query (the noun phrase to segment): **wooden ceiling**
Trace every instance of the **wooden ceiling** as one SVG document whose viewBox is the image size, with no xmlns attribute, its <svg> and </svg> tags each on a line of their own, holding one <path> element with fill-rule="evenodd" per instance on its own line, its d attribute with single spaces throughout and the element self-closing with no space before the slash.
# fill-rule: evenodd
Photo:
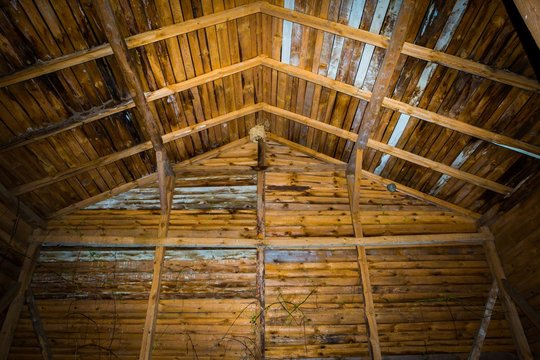
<svg viewBox="0 0 540 360">
<path fill-rule="evenodd" d="M 121 37 L 126 39 L 133 71 L 144 92 L 150 114 L 158 121 L 157 140 L 137 108 L 130 83 L 125 81 L 125 68 L 114 56 L 95 2 L 83 0 L 6 1 L 0 8 L 0 179 L 3 198 L 12 204 L 18 204 L 27 217 L 47 219 L 82 208 L 155 179 L 156 161 L 152 150 L 161 140 L 172 163 L 181 163 L 245 136 L 256 123 L 264 123 L 272 133 L 348 163 L 360 130 L 362 138 L 373 113 L 366 110 L 378 93 L 373 87 L 378 77 L 388 77 L 389 90 L 381 95 L 382 108 L 375 122 L 361 163 L 364 170 L 475 212 L 485 213 L 538 170 L 540 114 L 540 85 L 502 1 L 457 0 L 447 1 L 415 1 L 411 18 L 405 25 L 401 56 L 394 59 L 395 69 L 379 72 L 386 52 L 390 53 L 396 33 L 394 29 L 402 1 L 398 0 L 346 0 L 249 2 L 240 0 L 190 1 L 111 1 Z"/>
</svg>

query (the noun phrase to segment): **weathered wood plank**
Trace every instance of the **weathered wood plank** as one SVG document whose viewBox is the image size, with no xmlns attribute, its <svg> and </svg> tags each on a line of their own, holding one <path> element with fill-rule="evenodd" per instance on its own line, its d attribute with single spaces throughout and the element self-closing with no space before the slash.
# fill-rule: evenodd
<svg viewBox="0 0 540 360">
<path fill-rule="evenodd" d="M 470 360 L 476 360 L 480 359 L 483 344 L 486 337 L 488 328 L 490 323 L 492 314 L 494 309 L 498 294 L 498 285 L 497 280 L 493 280 L 492 286 L 490 290 L 481 322 L 478 330 L 474 340 L 473 346 L 468 358 Z"/>
</svg>

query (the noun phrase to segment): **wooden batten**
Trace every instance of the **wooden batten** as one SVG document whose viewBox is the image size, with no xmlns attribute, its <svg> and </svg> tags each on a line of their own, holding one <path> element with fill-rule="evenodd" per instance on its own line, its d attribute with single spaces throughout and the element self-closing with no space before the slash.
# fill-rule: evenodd
<svg viewBox="0 0 540 360">
<path fill-rule="evenodd" d="M 492 286 L 489 293 L 480 325 L 476 335 L 474 339 L 473 346 L 468 358 L 470 360 L 476 360 L 480 359 L 483 344 L 485 340 L 487 333 L 492 314 L 494 309 L 498 294 L 498 284 L 497 280 L 493 280 Z"/>
</svg>

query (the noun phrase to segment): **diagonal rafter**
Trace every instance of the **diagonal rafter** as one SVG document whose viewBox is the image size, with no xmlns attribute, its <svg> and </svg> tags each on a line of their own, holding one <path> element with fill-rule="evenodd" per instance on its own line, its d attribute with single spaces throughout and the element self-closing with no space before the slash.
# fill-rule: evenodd
<svg viewBox="0 0 540 360">
<path fill-rule="evenodd" d="M 371 139 L 367 141 L 367 147 L 395 156 L 408 161 L 454 177 L 502 194 L 507 194 L 511 192 L 512 188 L 506 186 L 484 178 L 456 169 L 452 167 L 397 148 Z M 357 141 L 358 134 L 344 130 L 340 128 L 279 108 L 266 104 L 263 110 L 273 114 L 287 118 L 291 120 L 332 134 L 351 141 Z"/>
<path fill-rule="evenodd" d="M 348 168 L 348 173 L 354 173 L 356 168 L 356 163 L 357 150 L 361 151 L 365 149 L 369 138 L 379 118 L 382 108 L 383 101 L 389 92 L 391 80 L 396 69 L 401 51 L 406 37 L 408 25 L 414 10 L 414 2 L 407 0 L 402 3 L 397 20 L 395 24 L 393 32 L 381 66 L 374 84 L 370 100 L 364 114 L 362 123 L 358 132 L 359 136 L 353 148 Z"/>
<path fill-rule="evenodd" d="M 167 237 L 174 185 L 174 174 L 170 165 L 158 122 L 154 117 L 147 102 L 141 82 L 135 72 L 133 63 L 129 55 L 127 46 L 122 36 L 109 0 L 99 0 L 97 8 L 104 31 L 122 71 L 124 79 L 138 111 L 142 118 L 145 127 L 156 155 L 157 175 L 159 187 L 161 216 L 158 228 L 158 239 Z M 157 317 L 160 294 L 162 269 L 165 251 L 164 246 L 157 246 L 156 250 L 152 285 L 149 298 L 140 354 L 140 359 L 148 360 L 152 359 L 152 349 Z"/>
<path fill-rule="evenodd" d="M 142 33 L 126 38 L 126 42 L 129 49 L 143 46 L 201 29 L 254 14 L 260 13 L 286 20 L 354 40 L 367 43 L 382 48 L 388 47 L 388 40 L 386 36 L 372 33 L 345 25 L 270 4 L 263 1 L 259 1 L 172 25 Z M 538 92 L 540 88 L 540 84 L 536 80 L 470 60 L 410 43 L 405 43 L 401 54 L 424 60 L 434 62 L 447 67 L 527 90 Z M 70 54 L 41 63 L 0 78 L 0 87 L 8 86 L 43 75 L 108 56 L 113 53 L 109 43 Z"/>
</svg>

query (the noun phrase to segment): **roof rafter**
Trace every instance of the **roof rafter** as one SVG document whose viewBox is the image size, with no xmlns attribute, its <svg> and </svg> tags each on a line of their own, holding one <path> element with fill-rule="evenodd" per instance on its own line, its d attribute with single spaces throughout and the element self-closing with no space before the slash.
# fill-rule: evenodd
<svg viewBox="0 0 540 360">
<path fill-rule="evenodd" d="M 273 69 L 317 84 L 331 89 L 369 102 L 372 96 L 370 92 L 362 90 L 354 86 L 319 75 L 306 70 L 271 59 L 264 55 L 260 55 L 251 59 L 216 70 L 197 77 L 150 92 L 146 94 L 146 100 L 151 102 L 200 85 L 262 65 L 267 66 Z M 382 106 L 417 118 L 491 143 L 536 158 L 540 158 L 540 147 L 500 134 L 427 110 L 393 99 L 385 97 Z M 5 144 L 0 145 L 0 152 L 7 151 L 26 144 L 34 142 L 87 123 L 98 120 L 134 107 L 130 101 L 113 106 L 108 109 L 99 109 L 83 117 L 70 118 L 62 122 L 66 125 L 62 127 L 51 127 L 50 132 L 39 130 L 35 131 L 35 135 L 29 133 L 21 134 Z"/>
<path fill-rule="evenodd" d="M 163 142 L 166 143 L 230 121 L 242 116 L 254 113 L 262 110 L 332 134 L 354 142 L 358 139 L 358 134 L 285 110 L 263 103 L 258 103 L 230 113 L 178 130 L 163 135 Z M 367 146 L 371 148 L 437 171 L 460 179 L 502 194 L 507 194 L 511 192 L 512 188 L 478 176 L 451 167 L 446 165 L 397 148 L 374 140 L 369 139 Z M 11 189 L 11 193 L 18 196 L 44 187 L 68 178 L 134 155 L 152 149 L 151 142 L 146 142 L 127 149 L 90 161 L 77 167 L 60 172 L 52 176 L 40 179 Z"/>
<path fill-rule="evenodd" d="M 540 158 L 540 147 L 477 127 L 461 121 L 393 99 L 385 97 L 383 101 L 383 106 L 391 110 L 397 111 L 428 122 L 433 123 L 458 132 L 507 148 L 536 158 Z M 369 92 L 356 87 L 291 65 L 285 64 L 264 56 L 263 59 L 263 65 L 299 78 L 366 101 L 370 101 L 372 94 Z"/>
<path fill-rule="evenodd" d="M 126 158 L 148 150 L 152 149 L 152 144 L 149 140 L 121 151 L 92 160 L 84 164 L 60 172 L 54 175 L 12 188 L 10 191 L 13 195 L 18 196 L 36 190 L 65 179 Z M 243 108 L 194 125 L 167 133 L 162 136 L 162 140 L 164 144 L 183 138 L 207 129 L 256 112 L 262 110 L 264 104 L 254 104 Z"/>
<path fill-rule="evenodd" d="M 126 38 L 126 45 L 131 49 L 191 32 L 250 15 L 260 13 L 286 20 L 358 41 L 364 42 L 382 48 L 388 47 L 389 40 L 386 36 L 355 28 L 342 24 L 273 5 L 263 1 L 259 1 L 164 27 L 135 35 Z M 405 43 L 401 54 L 436 63 L 444 66 L 531 91 L 540 91 L 540 84 L 536 80 L 470 60 L 410 43 Z M 0 78 L 0 87 L 8 86 L 43 75 L 101 58 L 112 54 L 112 49 L 108 43 L 92 48 L 76 52 L 41 63 Z"/>
<path fill-rule="evenodd" d="M 383 100 L 390 90 L 390 83 L 397 66 L 400 54 L 404 44 L 408 25 L 415 7 L 413 2 L 405 0 L 402 4 L 394 28 L 392 35 L 381 66 L 378 72 L 373 88 L 372 95 L 364 114 L 362 123 L 358 132 L 359 136 L 355 144 L 350 157 L 348 169 L 349 173 L 355 173 L 357 165 L 355 160 L 358 155 L 358 151 L 364 150 L 381 113 Z M 360 168 L 363 163 L 359 162 Z"/>
<path fill-rule="evenodd" d="M 397 148 L 371 139 L 367 141 L 367 147 L 374 149 L 408 161 L 457 178 L 485 188 L 503 194 L 511 194 L 512 188 L 478 176 L 456 169 L 452 167 Z M 358 134 L 344 130 L 328 124 L 279 108 L 266 104 L 265 103 L 264 110 L 275 115 L 281 116 L 302 124 L 324 131 L 351 141 L 357 141 Z"/>
</svg>

